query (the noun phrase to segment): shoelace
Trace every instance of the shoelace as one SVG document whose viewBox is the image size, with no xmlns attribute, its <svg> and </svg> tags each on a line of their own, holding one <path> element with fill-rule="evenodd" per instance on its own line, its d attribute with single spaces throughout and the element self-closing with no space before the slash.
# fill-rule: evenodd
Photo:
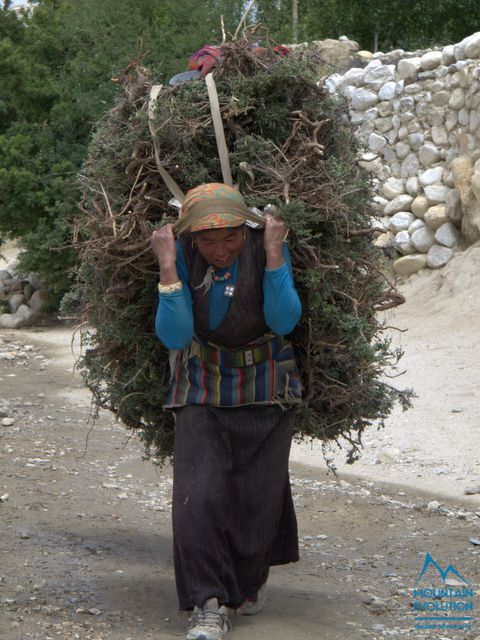
<svg viewBox="0 0 480 640">
<path fill-rule="evenodd" d="M 208 627 L 214 628 L 219 627 L 223 628 L 224 624 L 224 618 L 221 613 L 213 610 L 207 609 L 208 610 L 203 610 L 200 614 L 199 618 L 202 624 Z"/>
</svg>

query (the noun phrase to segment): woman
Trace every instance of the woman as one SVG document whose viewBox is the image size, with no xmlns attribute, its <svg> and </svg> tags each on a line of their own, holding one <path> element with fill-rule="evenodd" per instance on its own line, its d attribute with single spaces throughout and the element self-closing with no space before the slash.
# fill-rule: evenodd
<svg viewBox="0 0 480 640">
<path fill-rule="evenodd" d="M 160 277 L 156 330 L 159 338 L 169 349 L 176 350 L 166 408 L 175 412 L 173 519 L 175 573 L 180 609 L 195 609 L 186 640 L 221 640 L 230 628 L 226 606 L 246 615 L 257 613 L 263 604 L 269 566 L 298 560 L 297 528 L 288 474 L 288 461 L 296 408 L 301 399 L 301 386 L 290 343 L 283 336 L 291 332 L 300 319 L 301 306 L 294 284 L 288 251 L 284 242 L 287 232 L 284 223 L 267 215 L 264 230 L 251 229 L 244 224 L 249 212 L 240 193 L 228 185 L 211 183 L 189 190 L 182 207 L 181 219 L 188 229 L 176 243 L 171 224 L 153 232 L 152 247 L 159 261 Z"/>
</svg>

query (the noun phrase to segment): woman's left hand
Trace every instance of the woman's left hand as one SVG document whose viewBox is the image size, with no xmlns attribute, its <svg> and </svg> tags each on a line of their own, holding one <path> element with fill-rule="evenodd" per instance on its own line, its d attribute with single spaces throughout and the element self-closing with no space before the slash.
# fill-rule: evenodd
<svg viewBox="0 0 480 640">
<path fill-rule="evenodd" d="M 282 250 L 283 242 L 288 233 L 287 228 L 284 222 L 269 215 L 266 218 L 264 236 L 264 246 L 267 257 L 267 269 L 274 269 L 280 267 L 284 262 Z"/>
</svg>

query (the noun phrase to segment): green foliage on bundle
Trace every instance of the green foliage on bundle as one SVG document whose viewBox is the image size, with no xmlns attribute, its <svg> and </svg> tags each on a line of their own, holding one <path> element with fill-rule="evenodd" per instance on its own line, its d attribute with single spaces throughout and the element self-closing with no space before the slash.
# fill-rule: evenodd
<svg viewBox="0 0 480 640">
<path fill-rule="evenodd" d="M 298 435 L 328 441 L 343 438 L 350 442 L 349 460 L 356 458 L 362 430 L 373 421 L 383 421 L 398 400 L 406 407 L 411 393 L 395 389 L 384 381 L 383 375 L 400 357 L 384 336 L 376 312 L 399 304 L 401 297 L 382 275 L 382 254 L 371 245 L 370 211 L 371 195 L 369 180 L 356 163 L 356 148 L 344 105 L 329 98 L 315 85 L 311 60 L 294 57 L 277 60 L 273 54 L 255 60 L 248 42 L 231 43 L 223 64 L 216 72 L 216 81 L 234 177 L 249 206 L 275 205 L 290 229 L 289 244 L 297 288 L 303 304 L 303 320 L 291 336 L 306 392 L 297 425 Z M 124 79 L 124 93 L 113 110 L 99 123 L 83 173 L 83 212 L 77 222 L 76 236 L 82 264 L 73 303 L 79 306 L 90 328 L 83 336 L 85 351 L 79 365 L 98 405 L 114 412 L 129 428 L 139 429 L 149 451 L 162 459 L 171 454 L 173 423 L 170 413 L 162 411 L 169 382 L 168 352 L 155 337 L 158 268 L 148 244 L 152 229 L 175 215 L 168 203 L 171 197 L 158 174 L 148 122 L 148 95 L 152 81 L 145 69 L 135 68 Z M 162 163 L 184 191 L 203 182 L 219 182 L 222 178 L 205 82 L 196 81 L 177 87 L 163 87 L 158 98 L 153 123 Z"/>
</svg>

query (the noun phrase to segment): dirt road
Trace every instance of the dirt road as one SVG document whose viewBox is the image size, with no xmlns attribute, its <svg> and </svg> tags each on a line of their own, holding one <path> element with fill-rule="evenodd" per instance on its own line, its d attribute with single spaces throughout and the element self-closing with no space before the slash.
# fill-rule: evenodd
<svg viewBox="0 0 480 640">
<path fill-rule="evenodd" d="M 0 635 L 3 640 L 120 640 L 183 638 L 188 616 L 177 611 L 172 562 L 170 512 L 171 469 L 158 470 L 141 459 L 141 444 L 104 413 L 91 431 L 88 421 L 90 397 L 72 371 L 73 359 L 69 348 L 70 330 L 59 327 L 0 333 L 0 555 Z M 478 591 L 480 564 L 479 538 L 480 506 L 421 493 L 410 488 L 341 474 L 336 479 L 317 468 L 292 463 L 293 486 L 300 530 L 301 562 L 272 570 L 269 582 L 269 598 L 263 612 L 253 619 L 233 615 L 233 640 L 273 638 L 277 640 L 371 640 L 389 637 L 414 638 L 475 638 L 480 635 Z M 451 563 L 476 591 L 470 631 L 415 629 L 414 589 L 428 551 L 444 569 Z"/>
</svg>

